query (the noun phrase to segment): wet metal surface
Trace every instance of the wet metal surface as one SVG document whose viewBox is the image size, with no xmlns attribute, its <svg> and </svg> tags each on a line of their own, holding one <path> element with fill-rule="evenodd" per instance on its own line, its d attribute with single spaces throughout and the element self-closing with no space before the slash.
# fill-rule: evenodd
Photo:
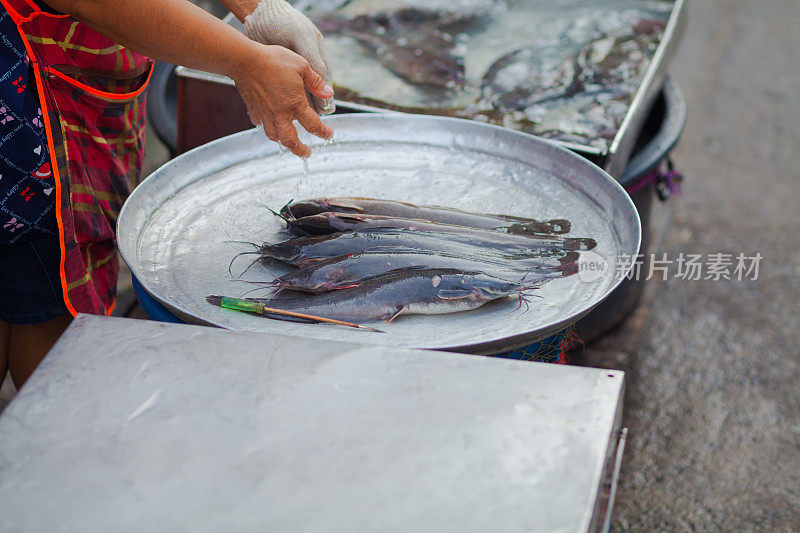
<svg viewBox="0 0 800 533">
<path fill-rule="evenodd" d="M 478 353 L 495 353 L 522 346 L 556 332 L 579 319 L 611 291 L 640 244 L 639 218 L 627 194 L 612 178 L 578 156 L 554 144 L 512 131 L 462 120 L 390 114 L 332 116 L 325 121 L 337 131 L 334 144 L 316 142 L 306 176 L 303 161 L 288 153 L 282 153 L 256 129 L 230 136 L 183 155 L 155 172 L 135 190 L 121 212 L 118 227 L 119 248 L 133 273 L 151 294 L 189 321 L 236 329 L 261 331 L 313 338 L 419 348 L 455 349 Z M 502 213 L 546 220 L 564 217 L 572 222 L 571 236 L 593 237 L 599 244 L 592 252 L 608 262 L 606 271 L 594 281 L 582 281 L 579 275 L 551 281 L 538 290 L 528 309 L 509 299 L 456 315 L 408 316 L 382 326 L 383 334 L 354 331 L 331 325 L 280 322 L 214 307 L 204 300 L 209 293 L 238 297 L 255 286 L 231 279 L 227 265 L 237 253 L 254 249 L 249 245 L 229 241 L 274 242 L 282 239 L 283 221 L 270 214 L 268 207 L 278 209 L 291 199 L 320 196 L 367 196 L 454 207 L 472 211 Z M 245 273 L 248 280 L 270 281 L 273 276 L 256 266 Z M 253 256 L 244 256 L 234 263 L 234 274 L 240 274 Z M 277 275 L 285 272 L 278 266 L 269 268 Z"/>
<path fill-rule="evenodd" d="M 617 372 L 437 352 L 372 347 L 201 327 L 81 315 L 77 319 L 0 418 L 0 530 L 27 532 L 56 531 L 308 531 L 543 531 L 585 531 L 602 519 L 594 509 L 610 439 L 619 420 L 624 374 Z"/>
<path fill-rule="evenodd" d="M 333 75 L 345 101 L 404 111 L 455 116 L 503 125 L 542 137 L 552 138 L 588 153 L 607 155 L 612 175 L 619 176 L 645 115 L 664 78 L 664 72 L 683 28 L 683 1 L 669 2 L 559 0 L 515 2 L 487 2 L 393 3 L 355 0 L 347 3 L 339 12 L 348 16 L 372 16 L 412 8 L 438 11 L 440 22 L 454 16 L 464 18 L 450 33 L 454 57 L 463 58 L 466 78 L 462 87 L 443 90 L 411 83 L 390 70 L 404 58 L 394 57 L 383 65 L 365 49 L 357 31 L 326 31 L 326 9 L 314 11 L 314 1 L 308 2 L 311 12 L 323 15 L 321 24 L 333 63 L 339 66 Z M 593 45 L 606 50 L 610 36 L 629 33 L 639 20 L 670 23 L 639 56 L 633 54 L 624 62 L 629 70 L 624 76 L 624 83 L 616 85 L 607 82 L 597 85 L 576 81 L 591 78 L 592 67 L 577 59 L 582 48 L 603 56 Z M 414 48 L 402 28 L 384 27 L 374 23 L 372 39 L 382 40 L 382 53 L 391 54 L 398 46 Z M 417 37 L 413 42 L 425 48 L 425 40 L 419 36 L 436 24 L 427 22 L 409 28 Z M 549 87 L 548 95 L 528 100 L 522 95 L 542 89 Z M 614 46 L 619 54 L 627 46 L 618 42 Z M 389 36 L 398 29 L 399 38 Z M 449 55 L 437 60 L 446 63 Z M 355 25 L 363 33 L 371 32 Z"/>
<path fill-rule="evenodd" d="M 660 11 L 669 21 L 648 67 L 636 82 L 621 110 L 618 123 L 613 126 L 610 140 L 604 139 L 597 132 L 587 134 L 582 123 L 590 116 L 616 102 L 594 103 L 593 97 L 568 99 L 543 115 L 552 128 L 540 124 L 532 126 L 509 112 L 491 122 L 547 137 L 553 137 L 560 143 L 585 155 L 602 156 L 602 166 L 613 176 L 618 177 L 622 174 L 647 114 L 666 76 L 667 69 L 686 26 L 687 12 L 685 1 L 665 2 L 631 1 L 586 2 L 582 0 L 561 0 L 557 2 L 494 2 L 490 0 L 462 0 L 443 2 L 384 2 L 371 0 L 351 3 L 340 0 L 301 0 L 294 3 L 297 7 L 327 15 L 341 7 L 341 12 L 350 14 L 390 12 L 407 8 L 477 16 L 482 22 L 499 18 L 488 26 L 492 31 L 478 31 L 476 36 L 462 33 L 456 35 L 457 48 L 471 49 L 465 58 L 467 79 L 475 85 L 492 63 L 506 53 L 522 50 L 526 44 L 534 47 L 536 59 L 562 49 L 569 34 L 582 35 L 611 21 L 616 10 Z M 476 87 L 444 94 L 437 106 L 429 93 L 406 83 L 388 71 L 362 50 L 351 37 L 328 34 L 326 42 L 333 61 L 337 85 L 345 88 L 338 97 L 349 106 L 367 111 L 381 111 L 388 109 L 472 118 L 482 122 L 490 119 L 474 101 L 480 92 Z M 233 81 L 226 77 L 182 68 L 181 76 L 204 78 L 211 84 L 233 86 Z M 242 23 L 229 14 L 224 20 L 240 31 Z M 558 71 L 563 65 L 546 67 L 546 75 Z M 582 133 L 571 139 L 569 132 L 576 128 Z M 468 47 L 462 42 L 465 38 L 472 44 Z M 386 93 L 382 96 L 373 96 L 382 90 Z M 411 98 L 411 102 L 403 102 L 403 98 Z"/>
</svg>

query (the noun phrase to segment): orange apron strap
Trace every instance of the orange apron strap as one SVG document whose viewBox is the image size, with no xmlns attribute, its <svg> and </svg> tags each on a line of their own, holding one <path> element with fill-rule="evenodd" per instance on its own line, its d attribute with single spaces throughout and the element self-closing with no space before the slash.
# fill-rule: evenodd
<svg viewBox="0 0 800 533">
<path fill-rule="evenodd" d="M 77 316 L 78 313 L 70 301 L 65 266 L 66 255 L 65 251 L 64 222 L 62 216 L 62 210 L 63 186 L 61 178 L 60 171 L 56 158 L 56 154 L 52 131 L 52 124 L 50 120 L 50 115 L 45 96 L 41 72 L 36 63 L 33 70 L 36 81 L 37 90 L 40 96 L 40 105 L 42 109 L 42 114 L 51 162 L 51 168 L 54 176 L 55 186 L 55 211 L 59 235 L 59 242 L 61 255 L 60 259 L 59 276 L 61 284 L 63 297 L 67 308 L 72 316 Z"/>
<path fill-rule="evenodd" d="M 70 84 L 98 97 L 113 100 L 126 100 L 137 96 L 143 92 L 147 87 L 152 76 L 154 68 L 154 64 L 150 64 L 146 81 L 136 91 L 124 93 L 114 93 L 103 91 L 87 85 L 67 76 L 56 69 L 49 67 L 45 68 L 47 72 L 65 81 Z"/>
</svg>

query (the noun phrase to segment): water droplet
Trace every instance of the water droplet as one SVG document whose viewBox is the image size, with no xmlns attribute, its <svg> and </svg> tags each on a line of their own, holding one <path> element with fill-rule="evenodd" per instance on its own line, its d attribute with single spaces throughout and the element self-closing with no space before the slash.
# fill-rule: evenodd
<svg viewBox="0 0 800 533">
<path fill-rule="evenodd" d="M 303 166 L 303 172 L 300 178 L 295 182 L 294 193 L 299 195 L 301 185 L 305 185 L 307 183 L 310 173 L 309 162 L 309 158 L 301 158 Z"/>
</svg>

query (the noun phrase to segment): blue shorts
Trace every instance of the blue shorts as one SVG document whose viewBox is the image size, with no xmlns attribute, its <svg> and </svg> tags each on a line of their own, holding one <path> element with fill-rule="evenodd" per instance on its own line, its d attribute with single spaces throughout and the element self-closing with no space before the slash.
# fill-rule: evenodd
<svg viewBox="0 0 800 533">
<path fill-rule="evenodd" d="M 0 245 L 0 320 L 14 324 L 33 324 L 51 320 L 68 312 L 63 297 L 60 280 L 60 246 L 57 236 L 44 236 L 30 241 Z"/>
</svg>

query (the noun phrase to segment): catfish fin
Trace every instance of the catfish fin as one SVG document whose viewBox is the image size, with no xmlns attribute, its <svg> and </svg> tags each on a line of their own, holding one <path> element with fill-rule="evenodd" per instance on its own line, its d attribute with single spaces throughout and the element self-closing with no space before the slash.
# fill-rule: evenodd
<svg viewBox="0 0 800 533">
<path fill-rule="evenodd" d="M 361 216 L 351 213 L 337 213 L 336 216 L 342 220 L 359 222 L 363 222 L 367 220 Z"/>
<path fill-rule="evenodd" d="M 392 203 L 394 203 L 416 208 L 418 206 L 412 203 L 403 201 L 389 200 L 384 200 L 372 198 L 364 197 L 352 197 L 353 200 L 379 201 L 386 201 Z"/>
<path fill-rule="evenodd" d="M 442 289 L 437 292 L 437 297 L 443 300 L 454 300 L 464 298 L 468 296 L 473 295 L 473 290 L 464 288 L 452 288 L 450 289 Z"/>
<path fill-rule="evenodd" d="M 389 318 L 385 320 L 386 323 L 390 323 L 405 311 L 408 308 L 405 306 L 399 306 L 394 314 L 389 317 Z"/>
<path fill-rule="evenodd" d="M 344 209 L 348 209 L 352 210 L 356 212 L 364 213 L 366 211 L 359 206 L 353 203 L 342 200 L 334 199 L 330 199 L 325 202 L 328 206 L 332 207 L 336 207 Z"/>
</svg>

